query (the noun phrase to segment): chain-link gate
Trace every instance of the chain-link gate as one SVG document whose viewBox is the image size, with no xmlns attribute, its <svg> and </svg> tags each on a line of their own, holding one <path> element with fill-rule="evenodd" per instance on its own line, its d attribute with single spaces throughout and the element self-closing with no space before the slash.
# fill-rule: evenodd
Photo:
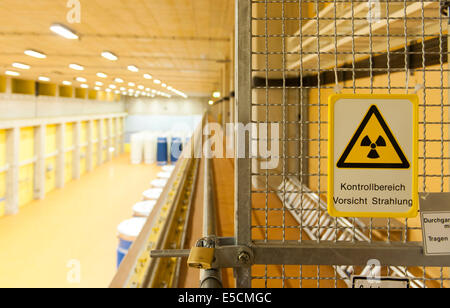
<svg viewBox="0 0 450 308">
<path fill-rule="evenodd" d="M 236 159 L 236 245 L 251 247 L 253 252 L 253 267 L 236 269 L 237 287 L 349 287 L 351 275 L 367 275 L 375 263 L 381 263 L 381 276 L 406 277 L 411 279 L 411 287 L 450 287 L 449 257 L 425 257 L 422 250 L 422 227 L 419 219 L 384 219 L 334 218 L 327 215 L 327 200 L 328 96 L 337 93 L 362 94 L 394 94 L 417 93 L 420 99 L 420 163 L 419 186 L 422 193 L 449 192 L 449 120 L 447 48 L 448 28 L 447 5 L 444 1 L 366 0 L 237 0 L 237 121 L 245 125 L 267 123 L 279 125 L 279 134 L 266 137 L 253 132 L 244 138 L 247 142 L 237 142 L 237 152 L 242 154 L 244 144 L 247 157 Z M 279 151 L 279 162 L 274 169 L 261 168 L 261 162 L 267 157 L 253 152 L 247 145 L 254 145 L 268 139 Z"/>
</svg>

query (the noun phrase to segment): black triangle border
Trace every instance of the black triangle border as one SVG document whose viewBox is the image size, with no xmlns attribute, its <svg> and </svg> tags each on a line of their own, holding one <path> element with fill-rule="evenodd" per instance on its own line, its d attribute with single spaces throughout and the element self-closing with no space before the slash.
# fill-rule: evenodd
<svg viewBox="0 0 450 308">
<path fill-rule="evenodd" d="M 337 168 L 344 168 L 367 169 L 409 169 L 411 166 L 408 160 L 400 147 L 380 112 L 376 106 L 372 105 L 363 121 L 362 122 L 359 127 L 337 164 Z M 403 163 L 397 164 L 357 163 L 345 163 L 353 148 L 366 127 L 372 115 L 375 115 L 397 153 Z"/>
</svg>

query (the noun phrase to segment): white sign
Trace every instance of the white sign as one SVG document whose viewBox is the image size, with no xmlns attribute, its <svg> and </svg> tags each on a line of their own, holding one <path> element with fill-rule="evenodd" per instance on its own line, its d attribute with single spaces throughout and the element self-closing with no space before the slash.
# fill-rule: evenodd
<svg viewBox="0 0 450 308">
<path fill-rule="evenodd" d="M 424 241 L 425 255 L 450 255 L 450 211 L 448 212 L 430 212 L 422 213 L 422 225 Z"/>
<path fill-rule="evenodd" d="M 418 213 L 418 97 L 414 95 L 335 95 L 330 97 L 329 108 L 329 174 L 328 203 L 330 215 L 337 217 L 402 217 L 409 218 L 416 217 Z"/>
<path fill-rule="evenodd" d="M 352 278 L 352 282 L 353 288 L 398 288 L 396 289 L 403 288 L 410 288 L 410 280 L 406 278 L 385 277 L 375 278 L 362 277 L 354 276 Z"/>
</svg>

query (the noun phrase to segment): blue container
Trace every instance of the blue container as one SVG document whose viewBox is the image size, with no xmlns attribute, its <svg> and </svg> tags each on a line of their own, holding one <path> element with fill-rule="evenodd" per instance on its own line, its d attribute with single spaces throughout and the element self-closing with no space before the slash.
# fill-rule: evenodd
<svg viewBox="0 0 450 308">
<path fill-rule="evenodd" d="M 120 266 L 120 265 L 127 254 L 129 249 L 133 243 L 132 241 L 122 240 L 124 239 L 119 239 L 119 246 L 117 250 L 117 268 L 121 267 Z"/>
<path fill-rule="evenodd" d="M 157 140 L 157 164 L 161 166 L 166 165 L 167 165 L 168 161 L 168 139 L 165 137 L 159 137 Z"/>
<path fill-rule="evenodd" d="M 172 138 L 171 149 L 171 161 L 172 163 L 176 163 L 179 159 L 183 150 L 183 146 L 182 139 L 177 137 L 173 137 L 175 138 Z"/>
<path fill-rule="evenodd" d="M 117 268 L 119 268 L 123 260 L 127 254 L 130 248 L 140 233 L 146 222 L 146 218 L 133 218 L 123 222 L 118 226 L 119 242 L 117 253 Z"/>
</svg>

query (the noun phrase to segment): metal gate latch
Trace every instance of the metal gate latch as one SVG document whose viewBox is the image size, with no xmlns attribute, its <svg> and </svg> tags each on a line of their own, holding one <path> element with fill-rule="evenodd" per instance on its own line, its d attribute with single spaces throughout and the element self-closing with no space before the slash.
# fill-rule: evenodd
<svg viewBox="0 0 450 308">
<path fill-rule="evenodd" d="M 187 262 L 189 267 L 194 268 L 200 269 L 207 270 L 211 269 L 215 258 L 215 240 L 208 238 L 203 238 L 198 241 L 195 247 L 192 248 Z"/>
</svg>

